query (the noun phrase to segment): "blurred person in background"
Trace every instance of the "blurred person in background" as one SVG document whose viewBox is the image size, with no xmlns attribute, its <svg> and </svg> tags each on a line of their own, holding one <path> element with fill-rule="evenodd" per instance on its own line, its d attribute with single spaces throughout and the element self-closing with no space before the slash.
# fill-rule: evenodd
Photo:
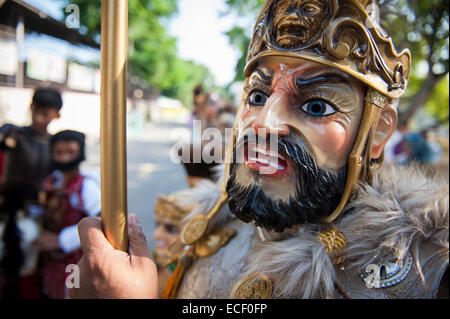
<svg viewBox="0 0 450 319">
<path fill-rule="evenodd" d="M 187 215 L 192 206 L 186 207 L 183 198 L 187 197 L 182 190 L 179 192 L 166 196 L 158 195 L 155 207 L 155 212 L 156 228 L 153 235 L 155 246 L 153 250 L 153 255 L 158 271 L 159 290 L 161 294 L 166 284 L 168 279 L 173 272 L 176 266 L 175 260 L 179 257 L 172 251 L 178 251 L 180 247 L 176 246 L 183 220 Z"/>
<path fill-rule="evenodd" d="M 39 229 L 38 224 L 25 214 L 28 201 L 33 200 L 34 194 L 34 188 L 28 184 L 19 182 L 10 182 L 0 185 L 0 298 L 5 299 L 37 299 L 41 297 L 39 278 L 36 273 L 38 253 L 32 243 L 39 236 Z"/>
<path fill-rule="evenodd" d="M 385 163 L 394 163 L 396 164 L 404 162 L 407 160 L 408 156 L 407 152 L 403 148 L 403 143 L 404 137 L 408 132 L 407 125 L 399 125 L 395 130 L 392 135 L 391 139 L 387 143 L 385 149 L 385 155 L 384 159 Z"/>
<path fill-rule="evenodd" d="M 401 164 L 410 164 L 414 162 L 421 164 L 433 164 L 438 162 L 442 151 L 441 147 L 436 143 L 430 143 L 423 134 L 416 132 L 412 132 L 405 134 L 402 145 L 404 149 L 408 155 L 408 158 Z"/>
<path fill-rule="evenodd" d="M 31 109 L 31 125 L 21 127 L 11 124 L 5 124 L 0 129 L 0 149 L 3 153 L 3 161 L 1 183 L 12 182 L 21 182 L 29 184 L 36 189 L 36 195 L 44 178 L 50 173 L 49 140 L 51 135 L 47 131 L 48 125 L 55 119 L 60 118 L 60 113 L 63 103 L 61 95 L 57 90 L 50 88 L 37 88 L 34 93 L 30 107 Z"/>
<path fill-rule="evenodd" d="M 193 90 L 193 99 L 194 109 L 192 115 L 192 120 L 197 120 L 201 121 L 202 129 L 214 126 L 214 115 L 215 111 L 211 104 L 211 95 L 205 91 L 202 85 L 197 85 Z"/>
<path fill-rule="evenodd" d="M 217 114 L 217 123 L 216 127 L 220 129 L 223 135 L 227 134 L 226 133 L 225 129 L 229 128 L 229 129 L 233 127 L 236 115 L 236 107 L 228 101 L 224 100 L 218 109 Z"/>
<path fill-rule="evenodd" d="M 53 135 L 50 140 L 51 166 L 54 170 L 43 182 L 42 190 L 39 194 L 39 202 L 45 210 L 42 217 L 43 227 L 43 233 L 34 242 L 37 249 L 41 252 L 40 259 L 40 273 L 44 296 L 51 298 L 64 298 L 66 291 L 65 281 L 68 274 L 66 270 L 67 265 L 77 263 L 82 256 L 77 229 L 77 224 L 83 217 L 99 215 L 101 209 L 100 186 L 96 180 L 80 172 L 79 166 L 85 159 L 85 135 L 80 132 L 69 130 L 64 130 Z"/>
<path fill-rule="evenodd" d="M 217 162 L 206 163 L 202 155 L 200 162 L 194 163 L 194 152 L 202 154 L 203 152 L 203 146 L 202 135 L 205 129 L 216 127 L 217 121 L 216 122 L 217 114 L 216 110 L 212 105 L 211 95 L 207 92 L 206 93 L 201 85 L 197 85 L 193 90 L 193 98 L 194 110 L 191 116 L 189 125 L 193 128 L 192 133 L 192 140 L 189 146 L 189 160 L 182 160 L 187 176 L 187 181 L 190 187 L 194 187 L 198 183 L 206 179 L 213 180 L 214 178 L 214 174 L 211 169 L 218 164 Z M 194 121 L 200 121 L 201 126 L 198 130 L 198 124 L 194 125 Z M 183 158 L 183 154 L 179 153 L 180 158 Z"/>
<path fill-rule="evenodd" d="M 2 276 L 4 281 L 2 298 L 39 298 L 40 294 L 36 271 L 38 253 L 31 243 L 36 239 L 39 233 L 38 223 L 31 217 L 40 213 L 40 209 L 37 205 L 37 195 L 43 180 L 50 172 L 49 140 L 51 135 L 46 131 L 52 120 L 59 118 L 63 103 L 61 95 L 57 90 L 50 88 L 37 88 L 34 92 L 30 106 L 31 112 L 31 125 L 22 127 L 7 123 L 0 128 L 0 151 L 2 159 L 0 170 L 0 184 L 3 200 L 1 200 L 2 212 L 0 220 L 0 236 L 2 240 L 0 247 L 0 258 L 3 258 L 2 265 Z"/>
</svg>

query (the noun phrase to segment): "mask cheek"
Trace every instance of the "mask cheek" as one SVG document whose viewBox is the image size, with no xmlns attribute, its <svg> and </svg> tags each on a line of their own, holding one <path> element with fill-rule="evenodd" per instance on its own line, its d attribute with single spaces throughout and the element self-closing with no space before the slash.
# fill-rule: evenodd
<svg viewBox="0 0 450 319">
<path fill-rule="evenodd" d="M 309 143 L 312 147 L 315 154 L 318 165 L 326 167 L 330 169 L 340 169 L 345 165 L 351 146 L 351 136 L 349 136 L 348 128 L 343 127 L 342 125 L 333 121 L 332 122 L 318 126 L 308 134 L 310 136 Z"/>
</svg>

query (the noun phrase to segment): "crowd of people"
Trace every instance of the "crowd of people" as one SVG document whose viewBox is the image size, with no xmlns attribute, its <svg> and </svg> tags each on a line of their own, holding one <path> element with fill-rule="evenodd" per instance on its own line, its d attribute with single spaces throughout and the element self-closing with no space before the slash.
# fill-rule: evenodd
<svg viewBox="0 0 450 319">
<path fill-rule="evenodd" d="M 4 124 L 0 129 L 0 152 L 1 156 L 0 175 L 0 292 L 1 298 L 64 298 L 66 294 L 67 265 L 77 263 L 81 256 L 80 243 L 77 230 L 77 224 L 83 217 L 99 215 L 101 210 L 100 183 L 93 177 L 80 171 L 80 165 L 85 159 L 85 133 L 71 130 L 63 130 L 53 135 L 48 132 L 49 124 L 55 119 L 59 118 L 63 103 L 61 95 L 57 90 L 50 88 L 36 88 L 31 103 L 31 124 L 27 126 L 18 126 L 11 124 Z"/>
</svg>

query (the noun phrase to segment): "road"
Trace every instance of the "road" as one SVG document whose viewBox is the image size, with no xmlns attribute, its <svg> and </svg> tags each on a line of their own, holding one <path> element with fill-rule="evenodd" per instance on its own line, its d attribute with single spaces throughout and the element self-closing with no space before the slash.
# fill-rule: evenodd
<svg viewBox="0 0 450 319">
<path fill-rule="evenodd" d="M 128 139 L 127 146 L 127 188 L 128 212 L 137 214 L 140 220 L 150 248 L 153 247 L 152 235 L 155 228 L 154 209 L 157 194 L 167 194 L 188 187 L 186 180 L 184 169 L 181 164 L 173 163 L 170 158 L 170 149 L 177 142 L 170 139 L 174 129 L 182 126 L 178 124 L 168 123 L 150 123 L 145 125 L 141 132 L 133 137 Z M 89 173 L 99 176 L 100 168 L 100 147 L 99 143 L 95 143 L 87 147 L 87 161 L 83 163 L 82 170 Z"/>
</svg>

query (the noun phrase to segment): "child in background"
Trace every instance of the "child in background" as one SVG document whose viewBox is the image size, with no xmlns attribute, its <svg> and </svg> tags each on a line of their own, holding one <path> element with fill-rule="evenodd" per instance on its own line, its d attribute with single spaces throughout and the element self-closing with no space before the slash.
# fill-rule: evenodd
<svg viewBox="0 0 450 319">
<path fill-rule="evenodd" d="M 30 107 L 31 109 L 31 125 L 22 127 L 11 124 L 6 124 L 0 127 L 0 151 L 3 157 L 1 172 L 1 183 L 6 183 L 15 182 L 26 183 L 35 188 L 36 195 L 44 178 L 50 173 L 49 163 L 50 165 L 49 143 L 50 135 L 47 130 L 48 126 L 53 120 L 59 118 L 63 102 L 59 92 L 50 88 L 39 88 L 35 90 Z"/>
<path fill-rule="evenodd" d="M 64 298 L 66 293 L 66 287 L 65 283 L 67 275 L 66 270 L 67 265 L 77 263 L 82 256 L 77 229 L 78 222 L 84 217 L 98 215 L 101 209 L 100 190 L 99 183 L 92 178 L 81 173 L 79 166 L 85 158 L 85 138 L 84 133 L 68 130 L 56 133 L 50 140 L 51 165 L 54 170 L 52 174 L 45 179 L 38 199 L 44 209 L 43 224 L 44 230 L 41 236 L 35 241 L 35 245 L 41 253 L 40 270 L 44 295 L 50 298 Z"/>
</svg>

